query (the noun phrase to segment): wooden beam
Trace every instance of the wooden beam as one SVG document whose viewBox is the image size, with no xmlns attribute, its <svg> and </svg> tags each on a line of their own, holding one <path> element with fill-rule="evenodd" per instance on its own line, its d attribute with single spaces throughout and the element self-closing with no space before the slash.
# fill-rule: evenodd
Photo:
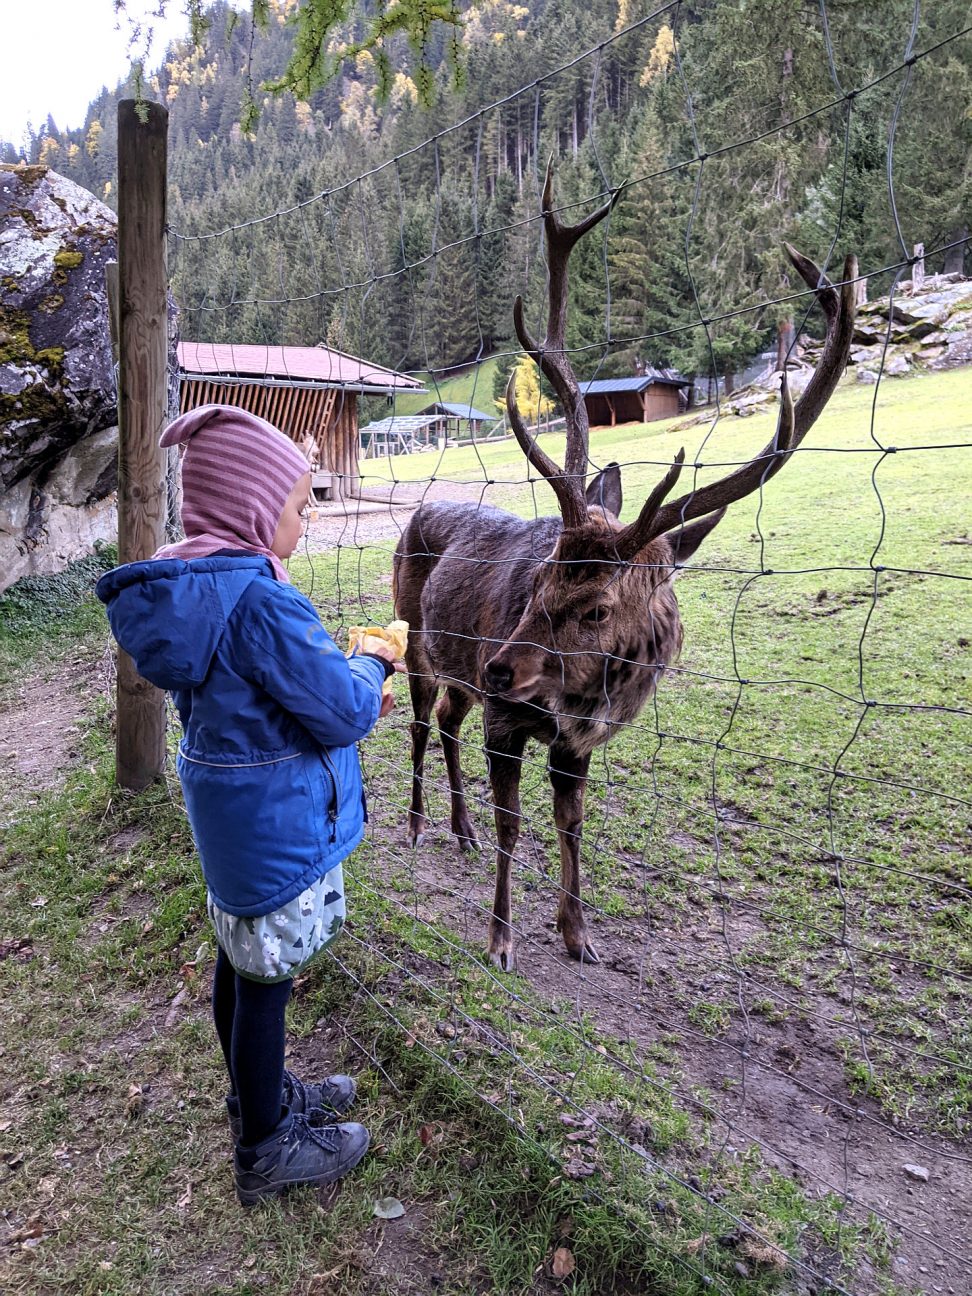
<svg viewBox="0 0 972 1296">
<path fill-rule="evenodd" d="M 121 100 L 118 109 L 119 416 L 118 521 L 119 562 L 123 564 L 148 559 L 163 542 L 166 511 L 165 457 L 157 442 L 167 420 L 167 321 L 166 216 L 167 112 L 161 104 L 150 102 L 137 105 L 148 117 L 140 121 L 135 100 Z M 124 789 L 141 790 L 160 776 L 164 765 L 166 728 L 164 694 L 138 675 L 130 656 L 119 649 L 117 675 L 116 780 Z"/>
</svg>

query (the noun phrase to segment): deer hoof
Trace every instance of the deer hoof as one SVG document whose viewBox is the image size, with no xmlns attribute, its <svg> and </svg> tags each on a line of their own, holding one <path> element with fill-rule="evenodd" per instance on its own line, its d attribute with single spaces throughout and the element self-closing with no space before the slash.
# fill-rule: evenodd
<svg viewBox="0 0 972 1296">
<path fill-rule="evenodd" d="M 471 855 L 478 855 L 481 851 L 481 846 L 478 838 L 461 834 L 457 834 L 457 840 L 460 851 L 464 854 Z"/>
<path fill-rule="evenodd" d="M 410 830 L 407 835 L 406 844 L 413 848 L 417 848 L 423 845 L 425 840 L 425 832 L 421 830 L 415 831 Z"/>
<path fill-rule="evenodd" d="M 594 946 L 585 934 L 578 939 L 565 942 L 567 951 L 571 957 L 583 963 L 598 964 L 600 959 Z"/>
<path fill-rule="evenodd" d="M 515 962 L 511 948 L 506 948 L 499 950 L 489 950 L 489 960 L 491 964 L 499 970 L 505 973 L 512 973 L 515 969 Z"/>
</svg>

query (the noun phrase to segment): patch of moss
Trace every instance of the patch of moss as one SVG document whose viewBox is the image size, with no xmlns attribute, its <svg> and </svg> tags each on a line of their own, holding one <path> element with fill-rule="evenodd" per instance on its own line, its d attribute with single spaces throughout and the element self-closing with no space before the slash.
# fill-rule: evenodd
<svg viewBox="0 0 972 1296">
<path fill-rule="evenodd" d="M 35 348 L 31 340 L 29 331 L 30 317 L 28 312 L 0 306 L 0 364 L 12 364 L 20 366 L 30 363 L 50 368 L 57 378 L 64 359 L 64 349 L 60 347 Z"/>
<path fill-rule="evenodd" d="M 45 166 L 37 164 L 15 163 L 17 164 L 0 164 L 0 170 L 15 175 L 28 186 L 32 187 L 47 176 L 49 168 Z"/>
<path fill-rule="evenodd" d="M 21 218 L 24 223 L 31 232 L 33 239 L 42 239 L 48 231 L 40 224 L 37 214 L 28 208 L 10 208 L 9 215 Z"/>
<path fill-rule="evenodd" d="M 0 424 L 33 420 L 49 421 L 66 417 L 66 401 L 63 393 L 42 383 L 36 383 L 16 394 L 0 394 Z"/>
<path fill-rule="evenodd" d="M 74 250 L 64 249 L 60 249 L 53 257 L 55 266 L 65 269 L 73 269 L 78 267 L 82 262 L 84 258 L 83 252 Z"/>
<path fill-rule="evenodd" d="M 38 304 L 38 309 L 46 313 L 51 314 L 60 309 L 64 304 L 64 296 L 59 293 L 55 293 Z"/>
</svg>

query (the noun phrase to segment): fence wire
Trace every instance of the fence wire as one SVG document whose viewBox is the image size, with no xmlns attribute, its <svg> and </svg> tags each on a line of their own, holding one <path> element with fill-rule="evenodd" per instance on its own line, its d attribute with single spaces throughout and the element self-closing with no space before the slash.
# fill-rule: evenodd
<svg viewBox="0 0 972 1296">
<path fill-rule="evenodd" d="M 419 337 L 434 398 L 449 368 L 429 353 L 425 311 L 449 253 L 480 257 L 488 235 L 525 233 L 532 257 L 544 257 L 540 208 L 541 96 L 558 78 L 582 65 L 591 69 L 587 127 L 599 182 L 589 194 L 556 207 L 565 219 L 611 197 L 695 176 L 682 253 L 697 319 L 631 336 L 614 333 L 607 238 L 599 245 L 604 282 L 604 334 L 563 348 L 574 359 L 700 330 L 717 378 L 714 328 L 785 305 L 801 313 L 786 359 L 813 316 L 809 289 L 707 310 L 691 246 L 708 175 L 716 159 L 841 112 L 841 193 L 822 268 L 826 272 L 843 237 L 852 115 L 871 92 L 899 78 L 886 141 L 888 217 L 901 252 L 894 264 L 862 267 L 860 282 L 891 279 L 890 307 L 865 441 L 800 444 L 779 485 L 802 464 L 832 465 L 862 511 L 860 463 L 877 521 L 869 551 L 831 561 L 789 562 L 775 532 L 791 522 L 803 546 L 813 517 L 783 518 L 772 486 L 731 510 L 749 519 L 758 562 L 717 537 L 680 575 L 686 643 L 681 663 L 603 651 L 603 671 L 665 671 L 639 717 L 617 718 L 605 683 L 607 744 L 596 748 L 587 775 L 581 908 L 605 955 L 599 965 L 567 959 L 551 919 L 567 892 L 551 872 L 556 851 L 547 748 L 534 744 L 519 756 L 521 808 L 495 805 L 487 772 L 496 755 L 473 712 L 457 736 L 433 719 L 424 776 L 426 840 L 414 848 L 405 839 L 412 778 L 407 700 L 362 751 L 371 805 L 369 844 L 348 863 L 352 926 L 333 962 L 388 1021 L 592 1198 L 621 1213 L 648 1248 L 662 1248 L 699 1290 L 734 1291 L 733 1254 L 784 1267 L 815 1291 L 863 1292 L 858 1253 L 875 1222 L 958 1292 L 971 1265 L 961 1196 L 952 1215 L 900 1190 L 902 1167 L 919 1156 L 969 1182 L 960 1099 L 972 1072 L 964 1011 L 972 969 L 955 941 L 911 946 L 924 921 L 951 914 L 958 934 L 972 896 L 961 871 L 922 855 L 935 834 L 958 856 L 972 805 L 950 781 L 972 711 L 962 697 L 921 696 L 912 648 L 896 653 L 882 599 L 928 585 L 928 640 L 958 631 L 948 598 L 965 594 L 972 570 L 899 561 L 900 535 L 888 546 L 902 462 L 910 474 L 972 449 L 970 441 L 916 436 L 890 445 L 882 427 L 895 300 L 913 263 L 898 214 L 893 165 L 895 140 L 916 68 L 972 29 L 970 25 L 920 49 L 918 1 L 895 64 L 848 89 L 840 83 L 825 0 L 816 15 L 834 96 L 792 120 L 736 140 L 704 141 L 681 48 L 683 5 L 675 0 L 421 143 L 299 201 L 203 232 L 171 230 L 170 273 L 179 284 L 182 337 L 226 336 L 237 376 L 236 345 L 259 345 L 286 369 L 287 308 L 305 304 L 340 303 L 339 321 L 380 318 L 383 284 L 409 286 L 408 350 Z M 552 513 L 550 492 L 510 441 L 473 443 L 460 456 L 449 447 L 399 460 L 360 462 L 360 488 L 319 511 L 295 570 L 336 638 L 353 622 L 391 619 L 391 552 L 419 511 L 440 500 L 506 506 L 537 523 Z M 681 161 L 612 184 L 598 149 L 596 96 L 604 51 L 666 20 L 693 151 Z M 482 147 L 492 124 L 514 103 L 531 119 L 535 215 L 488 225 L 480 212 Z M 809 1199 L 831 1199 L 834 1232 L 823 1249 L 786 1235 L 737 1191 L 751 1150 L 763 1175 L 791 1175 Z M 829 679 L 798 670 L 750 669 L 775 633 L 770 616 L 794 617 L 811 661 L 829 656 L 819 631 L 832 596 L 862 615 Z M 497 842 L 490 826 L 502 811 L 518 821 L 512 922 L 519 972 L 500 973 L 483 958 Z M 685 466 L 694 492 L 703 473 L 741 465 L 717 382 L 714 405 Z M 445 744 L 456 743 L 482 854 L 458 855 L 449 829 L 452 797 L 441 759 Z M 421 164 L 434 174 L 436 202 L 428 249 L 411 256 L 406 223 L 407 166 Z M 267 229 L 283 231 L 291 259 L 312 270 L 313 292 L 291 292 L 282 258 L 274 295 L 252 289 Z M 636 492 L 672 464 L 647 436 L 626 443 L 620 467 Z M 400 264 L 383 269 L 369 215 L 379 197 L 397 212 Z M 420 634 L 500 648 L 505 643 L 434 609 Z M 458 237 L 444 233 L 444 195 L 450 183 L 470 185 L 472 226 Z M 687 1150 L 653 1142 L 652 1127 L 673 1112 L 690 1116 Z M 520 1090 L 570 1119 L 575 1142 L 553 1137 Z M 698 1232 L 689 1245 L 669 1227 L 663 1199 L 672 1192 Z M 514 570 L 523 560 L 492 551 L 465 558 L 471 587 L 485 566 Z M 342 242 L 350 212 L 359 227 L 365 272 L 347 263 Z M 316 244 L 320 228 L 330 229 L 336 276 L 325 276 Z M 471 173 L 457 167 L 445 150 L 456 139 L 470 143 Z M 505 1093 L 487 1090 L 477 1058 L 505 1077 Z M 607 466 L 596 430 L 590 440 L 591 470 Z M 471 301 L 485 358 L 478 272 Z M 929 1111 L 933 1094 L 955 1108 L 943 1122 Z M 393 1088 L 396 1080 L 373 1051 L 356 1042 Z M 793 612 L 786 600 L 811 597 L 811 612 Z M 557 656 L 564 671 L 573 654 L 524 641 Z M 928 239 L 927 258 L 957 245 Z M 373 974 L 367 977 L 348 952 L 365 953 Z M 555 723 L 587 718 L 561 708 Z M 463 682 L 436 675 L 436 689 Z M 232 339 L 245 317 L 250 336 Z"/>
</svg>

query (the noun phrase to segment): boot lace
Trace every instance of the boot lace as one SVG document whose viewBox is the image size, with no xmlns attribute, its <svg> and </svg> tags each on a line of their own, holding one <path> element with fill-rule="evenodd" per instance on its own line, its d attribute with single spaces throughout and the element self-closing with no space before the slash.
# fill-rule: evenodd
<svg viewBox="0 0 972 1296">
<path fill-rule="evenodd" d="M 300 1140 L 307 1140 L 314 1143 L 326 1152 L 331 1154 L 336 1153 L 341 1149 L 341 1131 L 335 1125 L 323 1125 L 313 1124 L 304 1115 L 294 1115 L 294 1130 Z"/>
</svg>

